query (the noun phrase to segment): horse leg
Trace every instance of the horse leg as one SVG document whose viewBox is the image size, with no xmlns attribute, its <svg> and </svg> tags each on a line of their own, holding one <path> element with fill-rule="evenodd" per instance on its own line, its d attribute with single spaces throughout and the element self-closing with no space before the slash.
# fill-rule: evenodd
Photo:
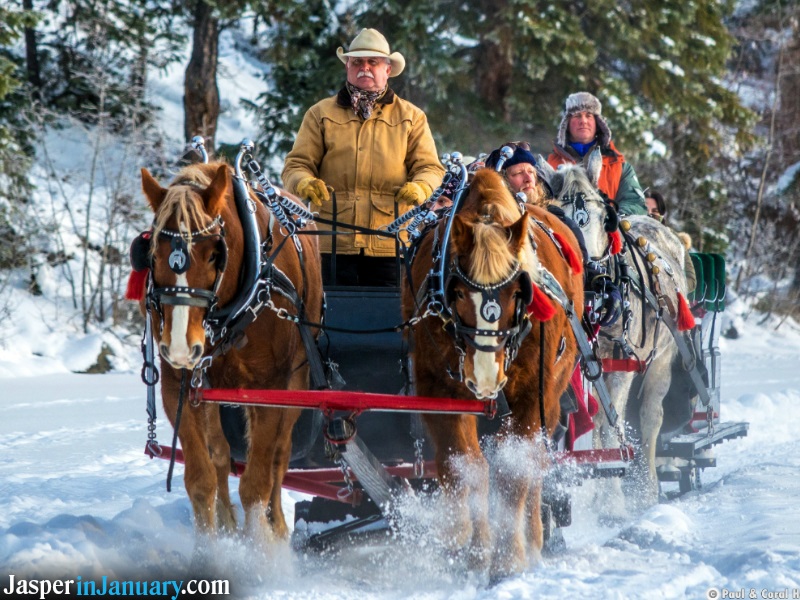
<svg viewBox="0 0 800 600">
<path fill-rule="evenodd" d="M 217 525 L 219 529 L 231 533 L 237 530 L 236 519 L 230 496 L 228 479 L 231 473 L 231 458 L 230 447 L 223 432 L 220 416 L 220 410 L 218 404 L 207 408 L 209 425 L 208 432 L 208 445 L 212 462 L 216 471 L 217 482 L 216 513 Z"/>
<path fill-rule="evenodd" d="M 610 373 L 606 378 L 606 382 L 613 405 L 618 415 L 617 428 L 612 427 L 609 423 L 602 406 L 595 417 L 595 432 L 593 437 L 596 449 L 620 448 L 620 440 L 617 432 L 623 430 L 629 392 L 634 382 L 635 373 Z M 595 504 L 598 508 L 598 514 L 601 521 L 614 524 L 627 519 L 626 501 L 621 479 L 616 477 L 611 478 L 603 478 L 595 482 Z"/>
<path fill-rule="evenodd" d="M 273 459 L 273 482 L 268 513 L 268 517 L 276 538 L 285 540 L 289 538 L 290 533 L 282 507 L 282 483 L 285 475 L 288 470 L 291 457 L 293 427 L 301 413 L 301 409 L 285 409 L 283 413 L 277 436 L 277 442 Z"/>
<path fill-rule="evenodd" d="M 494 581 L 522 571 L 540 560 L 543 543 L 543 527 L 541 519 L 541 496 L 543 476 L 547 459 L 546 447 L 540 433 L 532 436 L 532 432 L 541 432 L 541 419 L 538 415 L 538 408 L 516 404 L 514 408 L 515 414 L 507 429 L 499 434 L 497 449 L 492 462 L 495 472 L 493 485 L 500 497 L 493 502 L 493 522 L 496 528 L 491 570 L 491 576 Z M 548 415 L 551 422 L 555 423 L 558 415 L 549 410 Z"/>
<path fill-rule="evenodd" d="M 641 490 L 638 498 L 641 509 L 646 508 L 658 502 L 659 492 L 659 484 L 656 471 L 655 460 L 658 438 L 664 418 L 663 400 L 668 391 L 670 384 L 672 353 L 668 353 L 660 356 L 651 363 L 642 392 L 642 403 L 640 409 L 641 455 L 637 457 L 637 473 Z"/>
<path fill-rule="evenodd" d="M 282 484 L 291 459 L 293 429 L 302 412 L 300 409 L 284 409 L 282 413 L 276 438 L 276 445 L 272 463 L 273 479 L 268 516 L 275 535 L 279 539 L 289 539 L 290 532 L 282 507 Z M 288 390 L 300 390 L 309 389 L 309 367 L 303 367 L 293 372 L 288 384 Z"/>
<path fill-rule="evenodd" d="M 267 543 L 272 542 L 272 528 L 268 517 L 269 503 L 274 483 L 273 465 L 278 433 L 283 409 L 260 407 L 247 407 L 248 431 L 248 452 L 247 467 L 242 476 L 239 488 L 240 497 L 245 515 L 245 531 L 260 542 Z"/>
<path fill-rule="evenodd" d="M 502 501 L 494 501 L 493 522 L 496 528 L 491 568 L 490 572 L 492 580 L 497 580 L 525 570 L 528 566 L 525 532 L 526 527 L 533 536 L 529 541 L 534 550 L 534 559 L 538 559 L 543 539 L 542 534 L 540 495 L 533 496 L 535 488 L 530 473 L 510 472 L 505 464 L 496 476 L 496 486 L 502 497 Z M 526 455 L 522 462 L 527 468 L 532 464 Z M 532 513 L 526 513 L 529 503 Z"/>
<path fill-rule="evenodd" d="M 209 454 L 207 439 L 207 431 L 208 417 L 203 407 L 191 407 L 187 390 L 178 433 L 184 457 L 184 484 L 193 509 L 195 527 L 198 533 L 214 535 L 216 526 L 215 506 L 217 493 L 217 475 Z M 162 361 L 162 395 L 165 412 L 171 424 L 175 425 L 180 387 L 176 372 Z"/>
<path fill-rule="evenodd" d="M 475 417 L 454 415 L 422 416 L 436 448 L 435 458 L 438 471 L 438 477 L 445 503 L 443 513 L 447 517 L 441 521 L 441 539 L 451 551 L 458 552 L 467 547 L 467 560 L 471 569 L 482 570 L 488 565 L 490 541 L 491 537 L 488 518 L 488 495 L 489 473 L 488 464 L 479 447 Z"/>
</svg>

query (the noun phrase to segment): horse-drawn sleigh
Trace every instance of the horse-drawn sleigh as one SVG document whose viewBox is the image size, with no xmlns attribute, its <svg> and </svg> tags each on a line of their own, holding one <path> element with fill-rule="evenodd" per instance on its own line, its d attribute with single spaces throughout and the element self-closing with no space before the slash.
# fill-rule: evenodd
<svg viewBox="0 0 800 600">
<path fill-rule="evenodd" d="M 403 525 L 398 508 L 403 498 L 423 491 L 437 494 L 447 512 L 438 534 L 447 550 L 461 555 L 469 566 L 499 577 L 524 569 L 543 547 L 559 545 L 558 528 L 571 524 L 568 486 L 589 477 L 643 481 L 645 503 L 657 500 L 656 461 L 662 462 L 659 477 L 678 481 L 681 493 L 695 488 L 697 470 L 714 465 L 708 450 L 721 441 L 746 434 L 748 424 L 719 422 L 719 364 L 717 314 L 724 306 L 724 277 L 713 257 L 697 258 L 704 268 L 694 295 L 695 312 L 705 311 L 701 325 L 683 333 L 675 307 L 683 280 L 681 267 L 671 258 L 670 233 L 654 223 L 623 220 L 621 236 L 586 174 L 547 173 L 557 201 L 585 228 L 593 259 L 619 279 L 626 292 L 627 314 L 605 342 L 595 326 L 593 297 L 584 294 L 581 262 L 570 231 L 548 212 L 515 201 L 495 171 L 483 168 L 471 178 L 459 155 L 448 157 L 446 178 L 430 199 L 376 234 L 394 237 L 405 260 L 400 288 L 326 287 L 324 305 L 313 214 L 270 184 L 252 156 L 253 144 L 243 141 L 233 173 L 224 163 L 187 166 L 166 189 L 143 170 L 143 188 L 155 215 L 154 228 L 133 242 L 134 281 L 129 294 L 140 299 L 146 319 L 143 378 L 148 385 L 149 436 L 146 453 L 185 463 L 185 484 L 200 532 L 236 528 L 226 478 L 241 474 L 240 492 L 248 534 L 261 541 L 289 536 L 280 503 L 281 487 L 308 493 L 314 499 L 297 504 L 296 519 L 343 522 L 304 538 L 305 545 L 319 547 Z M 596 447 L 579 450 L 573 415 L 586 410 L 590 383 L 601 401 Z M 159 347 L 163 403 L 176 434 L 171 447 L 155 441 L 155 386 L 158 380 L 154 337 Z M 576 377 L 586 383 L 586 395 L 564 393 Z M 433 210 L 443 193 L 453 196 L 451 207 Z M 597 357 L 603 349 L 625 355 Z M 625 433 L 622 418 L 634 425 Z"/>
</svg>

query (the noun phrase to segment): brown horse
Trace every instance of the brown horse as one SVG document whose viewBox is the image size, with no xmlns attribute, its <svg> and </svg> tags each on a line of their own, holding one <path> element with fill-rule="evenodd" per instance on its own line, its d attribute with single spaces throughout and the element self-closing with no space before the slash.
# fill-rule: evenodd
<svg viewBox="0 0 800 600">
<path fill-rule="evenodd" d="M 235 205 L 231 167 L 222 163 L 192 165 L 184 168 L 167 188 L 162 188 L 146 169 L 142 169 L 142 189 L 155 215 L 151 249 L 153 315 L 161 363 L 161 388 L 165 413 L 175 426 L 182 376 L 190 373 L 213 348 L 205 327 L 209 311 L 223 309 L 237 297 L 245 252 L 245 233 Z M 212 386 L 220 388 L 308 389 L 309 375 L 305 349 L 297 326 L 266 308 L 244 331 L 244 337 L 228 351 L 215 356 L 206 374 Z M 262 541 L 289 536 L 281 505 L 281 486 L 290 458 L 292 429 L 301 411 L 295 409 L 247 408 L 248 463 L 239 487 L 247 532 Z M 196 527 L 199 533 L 212 534 L 218 525 L 235 529 L 235 521 L 227 484 L 230 468 L 230 449 L 222 433 L 218 407 L 203 403 L 196 406 L 186 402 L 177 432 L 185 458 L 185 486 L 193 508 Z M 321 315 L 322 289 L 318 247 L 314 236 L 300 236 L 303 252 L 302 262 L 293 242 L 280 245 L 284 237 L 276 220 L 270 229 L 269 211 L 249 191 L 261 240 L 273 239 L 274 265 L 292 281 L 309 320 L 318 321 Z M 275 307 L 296 314 L 299 308 L 280 294 L 270 294 Z"/>
<path fill-rule="evenodd" d="M 575 363 L 578 347 L 564 311 L 542 293 L 542 276 L 544 268 L 556 278 L 581 318 L 583 299 L 583 280 L 564 259 L 544 229 L 556 231 L 579 251 L 574 237 L 559 220 L 540 208 L 526 206 L 523 213 L 497 172 L 485 169 L 478 171 L 453 222 L 449 266 L 451 275 L 445 291 L 445 328 L 432 318 L 424 318 L 414 327 L 415 350 L 413 360 L 417 393 L 423 396 L 494 399 L 503 389 L 511 411 L 496 435 L 498 456 L 513 453 L 510 461 L 492 470 L 492 478 L 501 502 L 492 502 L 494 527 L 490 526 L 489 504 L 490 464 L 480 447 L 477 417 L 464 415 L 424 417 L 435 447 L 439 479 L 447 502 L 448 516 L 444 537 L 455 551 L 466 547 L 471 567 L 482 569 L 488 565 L 493 580 L 520 571 L 539 558 L 543 542 L 541 511 L 542 477 L 548 463 L 545 438 L 552 434 L 560 415 L 559 397 L 566 388 Z M 414 289 L 404 286 L 403 308 L 406 319 L 417 313 L 420 289 L 432 267 L 435 240 L 441 240 L 446 224 L 441 222 L 439 234 L 424 236 L 410 271 Z M 529 335 L 522 340 L 515 359 L 513 346 L 525 331 L 528 320 L 532 322 Z M 463 382 L 446 375 L 453 371 L 461 371 Z"/>
</svg>

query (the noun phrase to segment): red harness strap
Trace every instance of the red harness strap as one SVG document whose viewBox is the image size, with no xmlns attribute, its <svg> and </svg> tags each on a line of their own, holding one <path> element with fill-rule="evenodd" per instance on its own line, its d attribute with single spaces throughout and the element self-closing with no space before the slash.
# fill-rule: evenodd
<svg viewBox="0 0 800 600">
<path fill-rule="evenodd" d="M 625 359 L 604 359 L 602 361 L 603 372 L 637 372 L 644 373 L 647 364 L 635 358 Z"/>
</svg>

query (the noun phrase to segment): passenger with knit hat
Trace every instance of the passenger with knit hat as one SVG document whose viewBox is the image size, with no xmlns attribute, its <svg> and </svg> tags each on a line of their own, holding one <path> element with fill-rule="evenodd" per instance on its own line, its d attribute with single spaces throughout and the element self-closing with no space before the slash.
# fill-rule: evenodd
<svg viewBox="0 0 800 600">
<path fill-rule="evenodd" d="M 530 150 L 530 145 L 526 142 L 508 142 L 490 153 L 486 160 L 486 167 L 496 169 L 500 161 L 502 147 L 508 147 L 514 150 L 513 154 L 501 164 L 501 171 L 511 192 L 516 195 L 524 194 L 526 203 L 544 208 L 567 225 L 577 240 L 583 257 L 586 290 L 600 294 L 604 299 L 600 324 L 604 326 L 613 325 L 621 315 L 622 299 L 618 288 L 607 275 L 596 270 L 589 259 L 583 234 L 575 221 L 567 216 L 562 208 L 551 203 L 552 192 L 538 176 L 536 159 Z"/>
<path fill-rule="evenodd" d="M 376 230 L 394 221 L 397 217 L 426 200 L 441 183 L 444 173 L 425 113 L 411 103 L 398 97 L 389 85 L 388 79 L 399 75 L 405 69 L 405 58 L 398 52 L 392 52 L 386 38 L 375 29 L 363 29 L 352 41 L 347 51 L 340 47 L 336 54 L 345 65 L 346 81 L 338 93 L 317 103 L 306 112 L 292 149 L 287 155 L 282 175 L 285 188 L 314 204 L 322 217 L 343 223 Z M 395 239 L 339 228 L 336 240 L 336 282 L 345 285 L 396 285 Z M 330 283 L 332 236 L 320 236 L 320 248 L 323 254 L 323 281 Z M 335 192 L 337 215 L 333 214 L 331 191 Z M 330 229 L 320 223 L 319 229 Z"/>
<path fill-rule="evenodd" d="M 637 215 L 646 215 L 645 197 L 633 167 L 625 161 L 624 157 L 614 146 L 610 129 L 602 116 L 602 105 L 596 97 L 587 92 L 578 92 L 568 96 L 565 105 L 565 109 L 554 145 L 554 151 L 548 157 L 548 163 L 556 169 L 560 164 L 578 163 L 584 160 L 596 146 L 600 146 L 603 162 L 601 176 L 598 187 L 615 205 L 620 214 Z"/>
</svg>

